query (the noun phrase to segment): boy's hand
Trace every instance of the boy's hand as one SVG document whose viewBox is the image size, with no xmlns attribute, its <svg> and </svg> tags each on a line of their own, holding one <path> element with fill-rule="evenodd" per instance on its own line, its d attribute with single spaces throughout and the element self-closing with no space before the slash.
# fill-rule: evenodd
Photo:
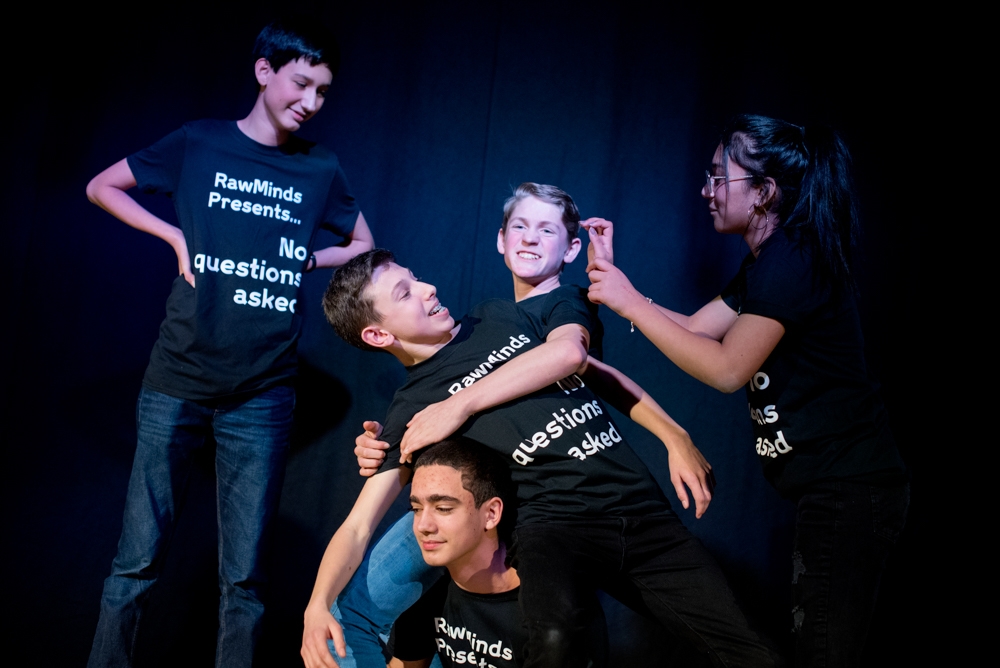
<svg viewBox="0 0 1000 668">
<path fill-rule="evenodd" d="M 178 244 L 175 248 L 175 252 L 178 260 L 179 275 L 182 275 L 187 283 L 193 288 L 195 287 L 195 278 L 191 269 L 191 265 L 189 253 L 186 242 L 183 236 L 180 236 Z"/>
<path fill-rule="evenodd" d="M 593 264 L 595 259 L 599 258 L 613 264 L 613 222 L 600 218 L 591 218 L 581 222 L 581 226 L 588 230 L 590 242 L 588 246 L 588 267 Z"/>
<path fill-rule="evenodd" d="M 414 415 L 408 424 L 401 443 L 401 461 L 407 462 L 412 461 L 412 453 L 442 440 L 455 433 L 466 421 L 471 415 L 465 405 L 460 392 L 445 400 L 428 406 Z"/>
<path fill-rule="evenodd" d="M 341 626 L 329 611 L 308 607 L 304 616 L 304 628 L 302 645 L 300 653 L 307 668 L 338 668 L 330 652 L 328 642 L 332 638 L 337 655 L 346 658 L 346 644 Z"/>
<path fill-rule="evenodd" d="M 377 440 L 381 433 L 383 428 L 381 424 L 375 421 L 365 421 L 363 424 L 364 432 L 356 438 L 356 447 L 354 451 L 360 468 L 360 476 L 369 477 L 377 473 L 384 459 L 389 446 L 387 442 Z"/>
<path fill-rule="evenodd" d="M 696 518 L 700 519 L 706 511 L 711 501 L 715 480 L 711 466 L 686 434 L 672 438 L 668 448 L 668 461 L 671 481 L 684 509 L 689 508 L 689 499 L 685 485 L 689 488 L 695 502 Z"/>
</svg>

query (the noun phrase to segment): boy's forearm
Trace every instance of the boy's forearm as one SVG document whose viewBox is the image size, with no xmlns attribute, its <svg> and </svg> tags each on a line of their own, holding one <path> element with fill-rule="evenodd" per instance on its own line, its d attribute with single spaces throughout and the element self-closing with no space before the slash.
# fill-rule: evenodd
<svg viewBox="0 0 1000 668">
<path fill-rule="evenodd" d="M 687 432 L 662 409 L 657 402 L 636 383 L 620 371 L 590 357 L 584 378 L 596 391 L 598 395 L 615 408 L 652 433 L 669 447 L 672 440 L 679 436 L 687 437 Z"/>
<path fill-rule="evenodd" d="M 367 481 L 349 516 L 333 536 L 322 558 L 308 607 L 328 611 L 336 598 L 347 584 L 361 563 L 373 532 L 392 503 L 409 480 L 409 469 L 398 468 L 378 474 Z"/>
<path fill-rule="evenodd" d="M 554 338 L 550 337 L 545 343 L 514 358 L 482 379 L 452 396 L 448 401 L 455 401 L 462 404 L 469 416 L 540 390 L 579 371 L 587 361 L 587 331 L 576 325 L 569 325 L 567 330 Z"/>
<path fill-rule="evenodd" d="M 332 246 L 315 251 L 316 267 L 332 268 L 341 266 L 354 257 L 373 248 L 374 244 L 373 236 L 362 213 L 360 211 L 348 243 L 343 245 Z"/>
</svg>

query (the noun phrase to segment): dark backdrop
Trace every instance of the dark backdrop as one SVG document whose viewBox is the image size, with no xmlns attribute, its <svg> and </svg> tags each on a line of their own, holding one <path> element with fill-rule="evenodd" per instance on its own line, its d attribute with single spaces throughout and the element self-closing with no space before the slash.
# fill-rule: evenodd
<svg viewBox="0 0 1000 668">
<path fill-rule="evenodd" d="M 865 230 L 861 302 L 872 370 L 882 382 L 895 433 L 915 481 L 910 521 L 884 582 L 867 658 L 871 665 L 915 659 L 923 608 L 913 586 L 923 545 L 925 456 L 917 433 L 920 377 L 897 337 L 900 322 L 918 308 L 920 254 L 903 226 L 912 214 L 891 198 L 891 172 L 910 169 L 895 121 L 908 110 L 910 94 L 893 73 L 910 57 L 908 43 L 866 16 L 835 13 L 791 23 L 744 8 L 739 14 L 684 6 L 649 11 L 620 2 L 506 2 L 343 5 L 307 3 L 341 38 L 344 62 L 321 114 L 301 132 L 337 151 L 378 244 L 395 250 L 401 262 L 437 285 L 442 301 L 458 314 L 484 298 L 511 296 L 510 276 L 494 247 L 502 203 L 520 181 L 555 183 L 573 194 L 584 217 L 600 215 L 616 222 L 616 259 L 641 291 L 668 307 L 689 313 L 717 294 L 738 266 L 746 247 L 714 232 L 699 190 L 723 120 L 737 112 L 765 113 L 803 124 L 827 122 L 842 130 L 855 156 Z M 19 646 L 39 648 L 38 662 L 83 665 L 95 626 L 101 587 L 115 552 L 134 444 L 134 403 L 177 265 L 168 245 L 128 228 L 86 201 L 84 186 L 96 172 L 194 118 L 242 118 L 254 102 L 250 52 L 255 34 L 271 14 L 257 3 L 230 5 L 191 2 L 126 14 L 90 7 L 86 15 L 41 16 L 26 28 L 39 47 L 9 75 L 4 113 L 10 157 L 4 164 L 4 397 L 3 572 L 7 578 L 3 625 Z M 297 426 L 270 561 L 273 576 L 263 650 L 270 666 L 296 664 L 303 608 L 323 549 L 362 486 L 351 450 L 362 419 L 382 417 L 403 370 L 390 356 L 361 353 L 340 341 L 324 323 L 318 301 L 330 274 L 321 270 L 305 279 Z M 742 391 L 727 397 L 688 378 L 618 317 L 604 309 L 606 360 L 639 381 L 685 427 L 714 466 L 720 486 L 706 517 L 698 520 L 675 504 L 685 522 L 719 558 L 754 622 L 780 646 L 787 642 L 791 504 L 778 498 L 759 474 Z M 217 602 L 212 455 L 206 452 L 188 498 L 160 587 L 153 596 L 139 642 L 147 665 L 210 665 Z M 660 665 L 671 648 L 645 621 L 607 600 L 613 647 L 619 665 Z M 673 500 L 664 449 L 626 420 L 621 427 Z M 141 197 L 141 203 L 172 221 L 169 200 Z M 566 271 L 566 281 L 585 282 L 582 260 Z"/>
</svg>

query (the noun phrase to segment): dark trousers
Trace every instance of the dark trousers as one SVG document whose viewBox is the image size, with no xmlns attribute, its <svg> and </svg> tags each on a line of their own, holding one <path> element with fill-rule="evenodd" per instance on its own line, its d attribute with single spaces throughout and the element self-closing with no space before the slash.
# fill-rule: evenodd
<svg viewBox="0 0 1000 668">
<path fill-rule="evenodd" d="M 561 522 L 548 522 L 521 526 L 514 532 L 512 562 L 521 580 L 521 603 L 529 635 L 524 668 L 584 665 L 580 653 L 596 589 L 600 588 L 643 614 L 651 615 L 675 636 L 686 641 L 708 666 L 773 666 L 775 659 L 749 627 L 715 561 L 696 537 L 692 536 L 673 513 L 639 518 L 606 518 Z"/>
<path fill-rule="evenodd" d="M 834 481 L 817 485 L 798 499 L 792 573 L 793 604 L 792 617 L 797 668 L 859 665 L 876 600 L 880 580 L 890 551 L 904 525 L 909 502 L 909 486 L 881 487 L 846 481 Z"/>
</svg>

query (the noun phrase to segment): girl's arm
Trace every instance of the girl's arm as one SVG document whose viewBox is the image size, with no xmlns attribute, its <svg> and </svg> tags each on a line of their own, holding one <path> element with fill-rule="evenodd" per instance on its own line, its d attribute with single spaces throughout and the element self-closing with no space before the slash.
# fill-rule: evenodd
<svg viewBox="0 0 1000 668">
<path fill-rule="evenodd" d="M 638 293 L 622 272 L 606 261 L 597 258 L 591 266 L 589 298 L 595 303 L 602 303 L 633 323 L 675 364 L 690 375 L 723 392 L 730 393 L 742 387 L 758 370 L 777 345 L 784 333 L 784 326 L 776 320 L 751 314 L 738 315 L 718 297 L 688 319 L 650 303 Z"/>
</svg>

